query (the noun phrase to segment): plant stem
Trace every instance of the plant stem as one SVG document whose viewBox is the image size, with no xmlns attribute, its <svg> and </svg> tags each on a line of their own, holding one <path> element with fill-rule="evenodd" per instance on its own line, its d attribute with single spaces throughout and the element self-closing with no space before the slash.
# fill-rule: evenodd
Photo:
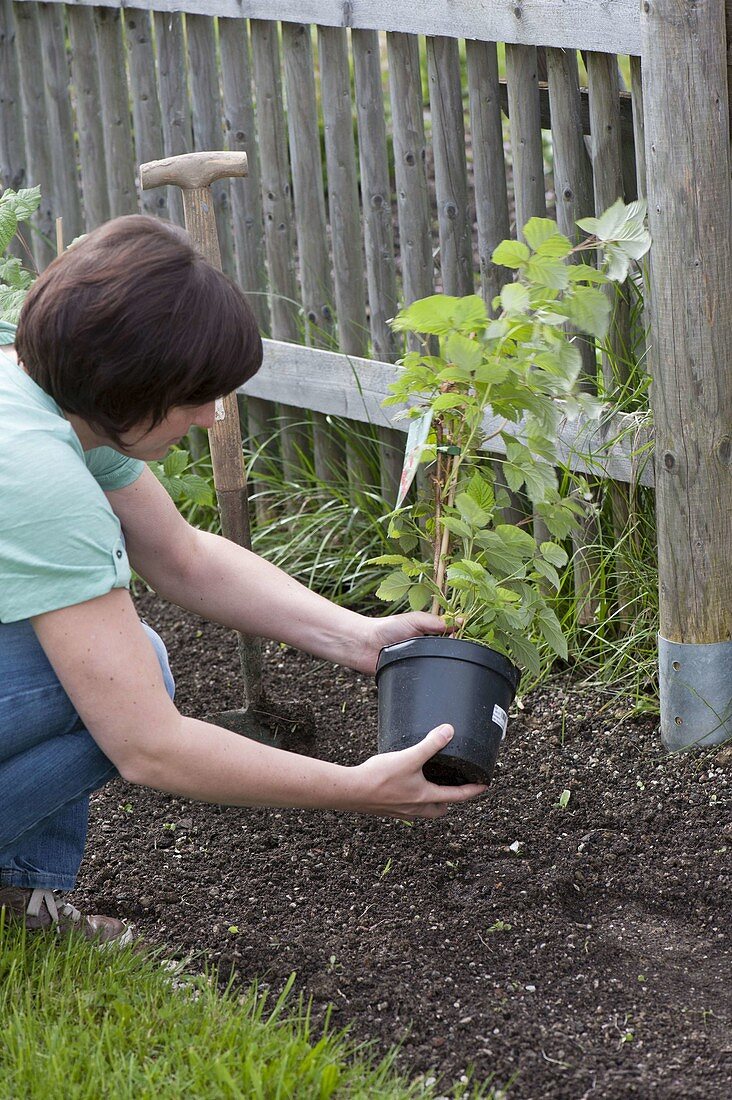
<svg viewBox="0 0 732 1100">
<path fill-rule="evenodd" d="M 436 556 L 435 582 L 443 599 L 445 598 L 445 579 L 447 559 L 449 547 L 450 533 L 447 528 L 443 526 L 441 540 L 439 534 L 439 526 L 436 526 L 435 538 L 436 548 L 439 540 L 439 551 Z M 456 455 L 451 463 L 448 459 L 448 469 L 444 484 L 450 484 L 447 504 L 448 508 L 453 508 L 457 485 L 457 472 L 462 455 Z M 435 595 L 432 602 L 431 611 L 435 615 L 439 608 L 439 595 Z"/>
</svg>

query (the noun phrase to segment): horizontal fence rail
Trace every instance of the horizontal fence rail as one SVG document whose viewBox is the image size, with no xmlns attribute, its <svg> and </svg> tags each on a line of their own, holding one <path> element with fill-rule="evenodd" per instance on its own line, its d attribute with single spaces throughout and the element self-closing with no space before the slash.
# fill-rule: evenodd
<svg viewBox="0 0 732 1100">
<path fill-rule="evenodd" d="M 634 55 L 640 55 L 640 0 L 444 0 L 440 3 L 416 3 L 412 0 L 254 0 L 153 0 L 138 7 L 157 12 L 178 12 L 215 17 L 247 18 L 313 24 L 322 26 L 389 31 L 407 31 L 412 34 L 582 49 Z M 79 6 L 133 7 L 118 0 L 68 0 Z"/>
<path fill-rule="evenodd" d="M 299 406 L 323 414 L 407 432 L 410 421 L 392 419 L 397 410 L 393 405 L 384 410 L 381 403 L 389 394 L 389 385 L 398 379 L 399 367 L 392 364 L 265 339 L 263 364 L 258 373 L 237 391 L 245 396 Z M 653 435 L 645 416 L 614 413 L 609 408 L 599 420 L 580 418 L 561 421 L 557 442 L 558 457 L 569 469 L 586 474 L 650 487 L 654 486 Z M 505 446 L 496 432 L 502 430 L 513 436 L 521 436 L 523 424 L 506 422 L 489 411 L 482 426 L 490 438 L 490 453 L 505 454 Z"/>
</svg>

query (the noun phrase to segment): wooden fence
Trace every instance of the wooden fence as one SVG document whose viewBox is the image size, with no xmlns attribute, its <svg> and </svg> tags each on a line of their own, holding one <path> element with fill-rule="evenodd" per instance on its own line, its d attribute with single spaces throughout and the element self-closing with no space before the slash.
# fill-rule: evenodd
<svg viewBox="0 0 732 1100">
<path fill-rule="evenodd" d="M 382 489 L 392 494 L 400 462 L 393 428 L 377 405 L 399 350 L 386 323 L 400 305 L 439 289 L 459 295 L 477 289 L 490 301 L 507 275 L 489 262 L 493 247 L 533 215 L 552 213 L 570 236 L 577 220 L 623 198 L 648 194 L 653 248 L 650 267 L 652 391 L 660 460 L 655 469 L 659 525 L 662 635 L 676 643 L 732 645 L 732 609 L 728 584 L 732 497 L 729 431 L 732 285 L 727 43 L 732 27 L 732 3 L 719 0 L 456 0 L 438 5 L 392 0 L 154 0 L 146 10 L 109 5 L 0 0 L 0 176 L 5 187 L 41 183 L 45 198 L 31 247 L 40 268 L 53 254 L 53 219 L 62 214 L 67 240 L 110 216 L 142 209 L 180 220 L 180 196 L 138 192 L 136 164 L 191 149 L 244 148 L 249 156 L 249 179 L 219 184 L 215 200 L 224 265 L 243 285 L 268 340 L 264 370 L 248 388 L 248 429 L 253 440 L 267 438 L 275 401 L 282 424 L 282 460 L 293 465 L 298 447 L 312 448 L 320 473 L 347 462 L 355 487 L 363 476 L 356 447 L 341 453 L 326 429 L 328 412 L 363 421 L 383 440 Z M 569 463 L 620 481 L 654 481 L 642 416 L 616 414 L 598 431 L 580 422 L 562 435 Z M 638 334 L 619 303 L 613 351 L 603 364 L 606 392 L 623 380 L 615 369 Z M 595 377 L 594 348 L 585 349 L 588 386 Z M 624 489 L 611 489 L 621 520 Z"/>
</svg>

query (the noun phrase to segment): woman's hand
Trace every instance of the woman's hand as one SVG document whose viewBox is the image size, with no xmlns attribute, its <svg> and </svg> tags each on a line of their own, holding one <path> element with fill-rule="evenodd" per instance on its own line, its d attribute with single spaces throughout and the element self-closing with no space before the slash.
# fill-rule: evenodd
<svg viewBox="0 0 732 1100">
<path fill-rule="evenodd" d="M 408 820 L 416 817 L 437 818 L 445 815 L 451 804 L 466 801 L 485 792 L 486 786 L 478 784 L 468 784 L 460 786 L 443 786 L 430 783 L 424 776 L 421 768 L 433 756 L 448 744 L 454 733 L 453 727 L 445 724 L 434 728 L 419 744 L 400 751 L 381 754 L 370 758 L 352 770 L 357 774 L 358 792 L 346 808 L 370 814 Z"/>
<path fill-rule="evenodd" d="M 353 659 L 347 662 L 358 671 L 374 675 L 379 654 L 383 647 L 423 635 L 442 635 L 450 633 L 453 628 L 447 624 L 442 617 L 424 612 L 410 612 L 381 618 L 372 618 L 363 616 L 363 633 L 358 650 L 354 652 Z"/>
</svg>

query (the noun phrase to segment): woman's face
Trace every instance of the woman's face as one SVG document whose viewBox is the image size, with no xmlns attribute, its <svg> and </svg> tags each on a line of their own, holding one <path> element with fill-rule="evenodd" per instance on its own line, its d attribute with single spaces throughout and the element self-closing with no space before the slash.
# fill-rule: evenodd
<svg viewBox="0 0 732 1100">
<path fill-rule="evenodd" d="M 161 422 L 151 429 L 142 424 L 125 433 L 121 437 L 125 454 L 146 461 L 161 460 L 174 444 L 178 443 L 193 426 L 209 429 L 214 425 L 216 401 L 211 401 L 203 405 L 197 406 L 184 405 L 171 408 Z M 120 449 L 116 444 L 112 444 L 116 449 Z"/>
</svg>

